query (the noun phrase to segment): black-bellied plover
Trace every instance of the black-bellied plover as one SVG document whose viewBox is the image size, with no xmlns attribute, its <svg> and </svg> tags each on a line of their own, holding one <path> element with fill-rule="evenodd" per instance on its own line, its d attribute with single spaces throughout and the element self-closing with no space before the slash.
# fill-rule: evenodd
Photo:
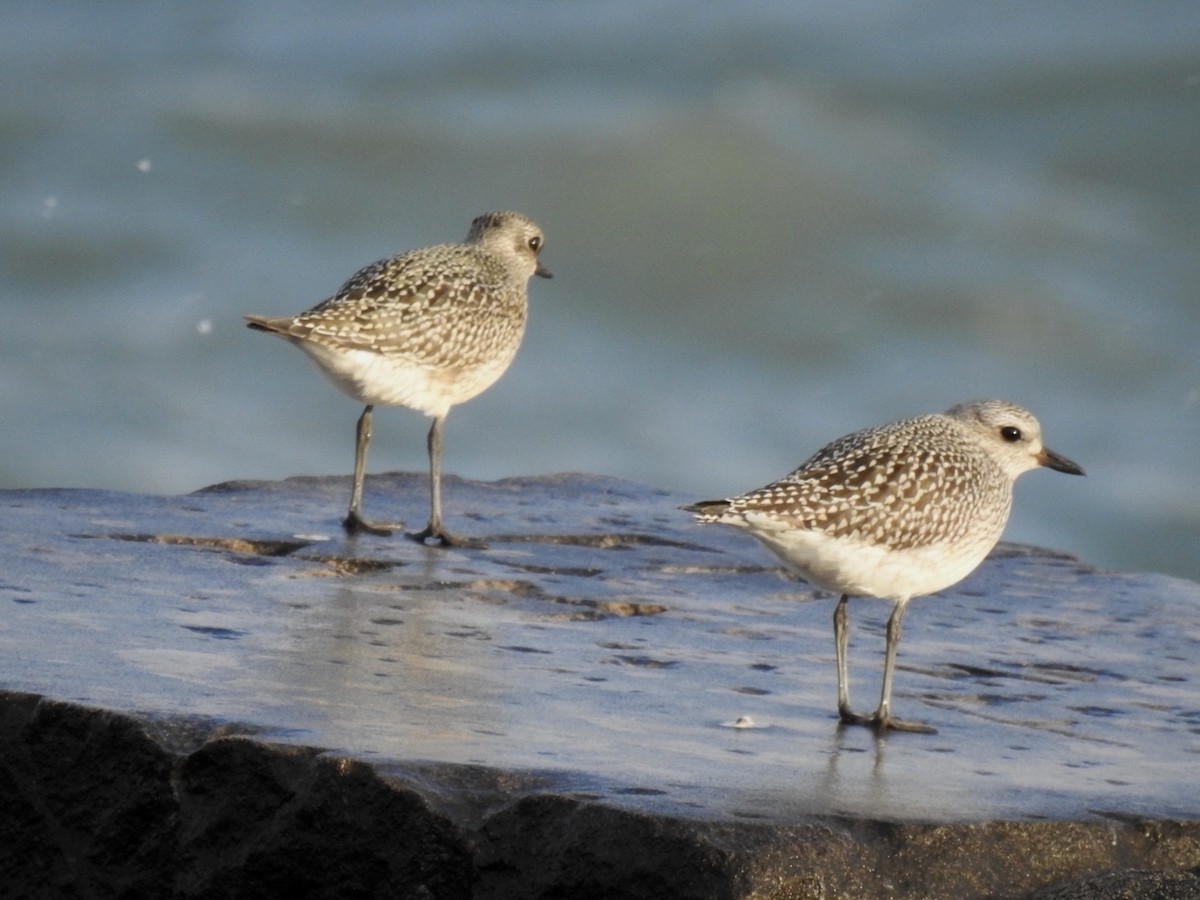
<svg viewBox="0 0 1200 900">
<path fill-rule="evenodd" d="M 440 495 L 440 471 L 443 425 L 450 408 L 474 397 L 496 382 L 512 361 L 523 337 L 527 315 L 527 285 L 531 276 L 552 277 L 538 260 L 545 238 L 536 223 L 515 212 L 492 212 L 475 218 L 464 241 L 410 251 L 368 265 L 351 277 L 335 295 L 296 317 L 246 316 L 250 327 L 280 336 L 302 349 L 338 389 L 366 406 L 357 423 L 354 479 L 348 514 L 343 523 L 347 531 L 388 535 L 393 528 L 367 522 L 361 513 L 364 468 L 374 405 L 397 405 L 417 410 L 433 418 L 427 442 L 430 467 L 431 513 L 426 529 L 409 536 L 420 541 L 433 538 L 447 545 L 458 541 L 443 528 Z"/>
<path fill-rule="evenodd" d="M 888 708 L 904 609 L 912 597 L 933 593 L 957 583 L 976 568 L 999 540 L 1011 510 L 1013 482 L 1024 472 L 1042 465 L 1069 474 L 1084 475 L 1079 465 L 1043 446 L 1039 423 L 1029 411 L 1000 400 L 985 400 L 962 403 L 939 415 L 922 416 L 852 433 L 824 447 L 788 476 L 743 496 L 684 507 L 700 522 L 726 524 L 746 530 L 814 586 L 841 594 L 833 615 L 838 676 L 838 711 L 842 723 L 915 731 L 933 732 L 929 726 L 892 719 Z M 894 607 L 887 624 L 885 665 L 878 709 L 869 717 L 851 711 L 848 693 L 846 605 L 850 595 L 892 600 Z"/>
</svg>

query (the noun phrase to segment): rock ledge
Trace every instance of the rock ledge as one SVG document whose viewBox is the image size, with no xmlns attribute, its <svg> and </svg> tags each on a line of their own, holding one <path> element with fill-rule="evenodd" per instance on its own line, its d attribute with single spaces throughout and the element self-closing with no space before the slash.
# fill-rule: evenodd
<svg viewBox="0 0 1200 900">
<path fill-rule="evenodd" d="M 965 584 L 911 608 L 895 696 L 902 714 L 932 721 L 940 735 L 875 737 L 834 723 L 830 601 L 782 575 L 753 543 L 720 529 L 696 529 L 674 507 L 688 499 L 606 478 L 564 476 L 482 483 L 447 480 L 448 512 L 487 549 L 433 550 L 399 539 L 346 539 L 336 530 L 346 479 L 230 484 L 170 499 L 88 491 L 0 491 L 0 897 L 698 897 L 1199 897 L 1200 840 L 1194 675 L 1200 632 L 1193 624 L 1200 586 L 1161 576 L 1102 573 L 1063 555 L 1005 545 Z M 853 606 L 852 678 L 865 694 L 878 674 L 883 606 Z M 421 515 L 424 479 L 393 474 L 370 479 L 371 509 L 393 506 Z M 746 715 L 757 728 L 726 727 Z"/>
</svg>

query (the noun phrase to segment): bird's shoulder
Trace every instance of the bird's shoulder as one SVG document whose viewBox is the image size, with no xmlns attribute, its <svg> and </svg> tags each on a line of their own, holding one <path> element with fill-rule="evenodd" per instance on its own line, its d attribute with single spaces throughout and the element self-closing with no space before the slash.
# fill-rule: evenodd
<svg viewBox="0 0 1200 900">
<path fill-rule="evenodd" d="M 362 268 L 349 278 L 333 296 L 314 307 L 310 312 L 332 312 L 339 309 L 372 308 L 383 306 L 426 308 L 470 296 L 472 292 L 491 289 L 497 282 L 494 263 L 488 255 L 469 245 L 447 244 L 404 253 L 376 261 Z"/>
</svg>

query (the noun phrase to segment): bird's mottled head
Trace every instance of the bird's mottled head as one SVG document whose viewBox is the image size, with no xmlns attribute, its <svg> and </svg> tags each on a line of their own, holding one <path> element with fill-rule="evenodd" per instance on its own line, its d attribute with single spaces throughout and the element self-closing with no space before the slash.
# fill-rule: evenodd
<svg viewBox="0 0 1200 900">
<path fill-rule="evenodd" d="M 544 244 L 544 237 L 540 228 L 530 219 L 519 213 L 508 211 L 486 213 L 475 218 L 467 235 L 466 242 L 480 245 L 508 264 L 523 282 L 534 275 L 546 278 L 552 277 L 552 273 L 540 262 L 540 253 Z"/>
<path fill-rule="evenodd" d="M 1029 469 L 1045 466 L 1068 474 L 1085 475 L 1084 471 L 1077 463 L 1043 446 L 1040 423 L 1028 410 L 1003 400 L 976 400 L 956 405 L 945 413 L 985 438 L 986 449 L 1013 479 Z"/>
</svg>

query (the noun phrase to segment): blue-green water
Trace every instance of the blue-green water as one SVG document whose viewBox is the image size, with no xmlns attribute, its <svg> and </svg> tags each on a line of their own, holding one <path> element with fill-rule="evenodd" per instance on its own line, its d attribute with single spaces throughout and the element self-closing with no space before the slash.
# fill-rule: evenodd
<svg viewBox="0 0 1200 900">
<path fill-rule="evenodd" d="M 1200 5 L 1069 2 L 584 3 L 256 4 L 217 1 L 203 4 L 11 2 L 0 13 L 0 487 L 87 486 L 176 493 L 222 480 L 349 472 L 357 407 L 322 382 L 296 350 L 242 328 L 241 313 L 294 313 L 325 297 L 359 266 L 399 249 L 460 238 L 476 213 L 515 207 L 543 225 L 554 281 L 532 284 L 532 321 L 519 359 L 495 388 L 450 415 L 445 467 L 474 479 L 583 469 L 708 496 L 743 491 L 782 475 L 824 442 L 848 430 L 982 396 L 1007 396 L 1038 413 L 1050 445 L 1088 468 L 1086 481 L 1038 471 L 1022 479 L 1008 538 L 1070 550 L 1096 565 L 1200 575 Z M 425 420 L 407 410 L 378 413 L 371 469 L 423 468 Z"/>
</svg>

